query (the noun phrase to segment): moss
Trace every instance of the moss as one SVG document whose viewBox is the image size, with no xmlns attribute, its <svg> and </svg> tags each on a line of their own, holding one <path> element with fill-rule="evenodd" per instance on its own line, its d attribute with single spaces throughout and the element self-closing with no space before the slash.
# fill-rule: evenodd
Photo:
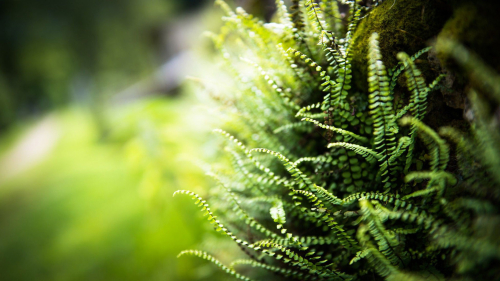
<svg viewBox="0 0 500 281">
<path fill-rule="evenodd" d="M 366 75 L 366 57 L 368 49 L 368 39 L 373 32 L 379 33 L 380 39 L 380 47 L 384 62 L 388 68 L 395 66 L 398 62 L 396 56 L 398 52 L 404 51 L 411 55 L 421 49 L 428 45 L 428 41 L 437 35 L 451 14 L 446 8 L 447 6 L 439 1 L 419 0 L 399 0 L 395 2 L 391 1 L 385 1 L 377 8 L 372 11 L 366 18 L 362 20 L 354 35 L 354 47 L 353 68 L 355 80 L 355 86 L 365 93 L 367 89 Z"/>
</svg>

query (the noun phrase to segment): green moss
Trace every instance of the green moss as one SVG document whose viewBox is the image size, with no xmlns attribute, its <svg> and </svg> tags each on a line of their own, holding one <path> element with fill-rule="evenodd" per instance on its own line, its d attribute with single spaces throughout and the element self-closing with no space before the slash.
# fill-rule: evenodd
<svg viewBox="0 0 500 281">
<path fill-rule="evenodd" d="M 415 0 L 399 0 L 394 3 L 393 1 L 385 1 L 377 8 L 372 11 L 366 18 L 362 20 L 354 35 L 354 51 L 353 64 L 355 86 L 365 93 L 367 89 L 366 74 L 367 66 L 366 56 L 368 49 L 368 41 L 370 36 L 373 32 L 377 32 L 380 37 L 380 47 L 384 62 L 389 69 L 398 63 L 396 56 L 398 52 L 403 51 L 412 54 L 428 45 L 428 41 L 438 34 L 448 18 L 449 14 L 437 1 Z"/>
</svg>

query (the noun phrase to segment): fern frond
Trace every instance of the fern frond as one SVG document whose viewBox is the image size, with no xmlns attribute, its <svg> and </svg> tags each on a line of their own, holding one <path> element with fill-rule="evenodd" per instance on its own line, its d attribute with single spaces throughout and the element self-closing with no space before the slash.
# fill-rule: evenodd
<svg viewBox="0 0 500 281">
<path fill-rule="evenodd" d="M 293 28 L 291 15 L 289 13 L 285 4 L 283 0 L 276 0 L 275 2 L 277 10 L 276 14 L 279 23 L 284 25 L 287 28 L 293 29 L 291 28 Z"/>
<path fill-rule="evenodd" d="M 376 240 L 379 247 L 379 251 L 392 263 L 390 264 L 396 265 L 403 262 L 400 257 L 399 258 L 395 252 L 394 247 L 398 246 L 399 243 L 394 234 L 386 230 L 379 216 L 374 212 L 376 212 L 371 204 L 366 200 L 360 200 L 360 207 L 363 214 L 363 219 L 367 222 L 368 230 L 374 239 Z"/>
<path fill-rule="evenodd" d="M 246 223 L 249 226 L 264 234 L 266 237 L 277 238 L 278 234 L 274 233 L 258 222 L 245 211 L 240 205 L 239 201 L 231 190 L 220 180 L 218 176 L 212 173 L 207 174 L 217 181 L 227 192 L 230 196 L 233 202 L 233 205 L 237 208 L 233 209 L 236 215 L 238 215 L 242 221 Z M 284 212 L 282 201 L 276 200 L 273 207 L 270 210 L 270 214 L 274 221 L 281 225 L 286 222 L 285 211 Z M 284 232 L 281 233 L 284 234 Z"/>
<path fill-rule="evenodd" d="M 309 72 L 306 71 L 302 68 L 297 65 L 292 57 L 293 55 L 286 51 L 283 46 L 283 43 L 278 43 L 277 47 L 280 53 L 286 61 L 292 70 L 295 76 L 301 82 L 307 87 L 308 87 L 310 91 L 313 87 L 314 86 L 307 83 L 304 82 L 307 81 L 312 77 Z"/>
<path fill-rule="evenodd" d="M 299 240 L 303 246 L 322 245 L 326 244 L 327 245 L 334 244 L 338 243 L 338 240 L 331 237 L 327 237 L 307 236 L 303 236 L 299 238 Z"/>
<path fill-rule="evenodd" d="M 269 154 L 278 158 L 283 164 L 287 170 L 292 176 L 294 179 L 302 183 L 310 189 L 313 189 L 312 185 L 313 185 L 312 181 L 299 169 L 287 158 L 281 154 L 277 152 L 262 148 L 255 148 L 248 151 L 251 153 L 255 151 L 256 152 L 260 152 Z"/>
<path fill-rule="evenodd" d="M 315 104 L 306 106 L 302 108 L 296 113 L 295 117 L 301 117 L 316 118 L 323 117 L 326 115 L 323 113 L 318 113 L 318 115 L 307 114 L 306 112 L 311 111 L 309 110 L 314 109 L 321 108 L 322 103 L 317 103 Z"/>
<path fill-rule="evenodd" d="M 416 212 L 412 211 L 411 212 L 404 210 L 389 210 L 381 208 L 380 213 L 384 215 L 387 219 L 394 220 L 400 220 L 404 222 L 412 223 L 422 227 L 430 233 L 434 232 L 439 229 L 443 222 L 426 213 L 425 211 L 420 212 Z"/>
<path fill-rule="evenodd" d="M 329 214 L 326 209 L 322 201 L 315 195 L 311 192 L 306 191 L 302 190 L 293 190 L 294 193 L 300 194 L 304 196 L 314 205 L 316 209 L 320 210 L 320 215 L 319 213 L 318 218 L 326 223 L 331 230 L 336 234 L 338 239 L 341 244 L 348 248 L 356 247 L 356 241 L 349 235 L 345 231 Z"/>
<path fill-rule="evenodd" d="M 364 143 L 368 143 L 368 139 L 351 132 L 341 129 L 337 128 L 333 126 L 325 125 L 321 123 L 316 120 L 309 118 L 305 117 L 307 118 L 302 118 L 301 121 L 311 122 L 312 123 L 321 128 L 329 130 L 342 135 L 346 137 L 345 140 L 348 141 L 352 138 L 353 138 Z"/>
<path fill-rule="evenodd" d="M 281 86 L 279 86 L 275 79 L 274 79 L 258 64 L 252 61 L 245 58 L 240 58 L 241 60 L 250 64 L 254 66 L 258 71 L 260 75 L 274 91 L 276 91 L 277 95 L 281 97 L 284 103 L 284 104 L 288 106 L 294 110 L 299 110 L 300 108 L 297 104 L 293 102 L 292 97 L 288 94 L 284 90 Z"/>
<path fill-rule="evenodd" d="M 318 4 L 311 0 L 309 0 L 305 2 L 305 6 L 306 8 L 309 21 L 311 22 L 315 30 L 315 33 L 320 33 L 325 30 L 326 23 L 324 22 L 324 18 L 323 13 L 320 8 Z"/>
<path fill-rule="evenodd" d="M 236 260 L 231 263 L 229 267 L 233 268 L 238 265 L 250 265 L 251 267 L 258 268 L 263 268 L 270 271 L 279 273 L 284 275 L 287 277 L 292 277 L 296 279 L 299 279 L 304 277 L 305 276 L 304 272 L 293 270 L 289 268 L 284 268 L 276 266 L 272 266 L 267 264 L 248 259 L 239 259 L 241 260 Z"/>
<path fill-rule="evenodd" d="M 328 202 L 333 205 L 338 205 L 342 204 L 342 200 L 341 200 L 337 197 L 322 187 L 315 184 L 314 185 L 314 190 L 317 194 Z"/>
<path fill-rule="evenodd" d="M 426 86 L 420 70 L 416 66 L 409 56 L 405 53 L 401 52 L 396 56 L 403 64 L 405 68 L 405 75 L 407 79 L 407 86 L 409 91 L 411 92 L 410 103 L 412 106 L 410 109 L 413 117 L 421 121 L 425 113 L 427 102 L 427 98 L 428 90 Z"/>
<path fill-rule="evenodd" d="M 434 192 L 438 192 L 442 191 L 444 187 L 443 187 L 440 185 L 435 185 L 431 187 L 426 189 L 416 191 L 403 197 L 403 199 L 409 199 L 411 198 L 424 196 L 433 194 Z"/>
<path fill-rule="evenodd" d="M 331 79 L 331 78 L 323 68 L 315 61 L 314 60 L 303 53 L 293 48 L 289 48 L 287 51 L 289 54 L 294 56 L 298 58 L 304 63 L 309 66 L 312 70 L 318 73 L 320 78 L 322 82 L 321 87 L 322 85 L 322 91 L 325 92 L 331 92 L 332 87 L 336 84 Z"/>
<path fill-rule="evenodd" d="M 424 124 L 416 118 L 410 117 L 405 117 L 400 120 L 400 124 L 404 126 L 406 125 L 410 125 L 418 130 L 419 134 L 431 153 L 432 158 L 431 161 L 431 171 L 440 171 L 445 170 L 449 160 L 449 148 L 445 141 L 439 137 L 439 135 L 433 130 Z"/>
<path fill-rule="evenodd" d="M 357 252 L 355 257 L 351 259 L 352 260 L 348 263 L 351 265 L 356 262 L 365 257 L 369 254 L 370 251 L 367 249 L 365 249 Z"/>
<path fill-rule="evenodd" d="M 356 1 L 348 1 L 350 5 L 349 17 L 347 31 L 344 42 L 347 46 L 346 47 L 346 53 L 345 57 L 347 58 L 350 53 L 350 50 L 352 42 L 352 38 L 354 34 L 354 32 L 360 20 L 361 11 L 360 7 L 357 3 Z"/>
<path fill-rule="evenodd" d="M 206 201 L 197 194 L 193 192 L 186 190 L 177 190 L 173 195 L 179 194 L 183 194 L 191 196 L 192 198 L 196 200 L 195 204 L 199 207 L 201 207 L 201 210 L 204 211 L 204 216 L 208 216 L 209 222 L 214 225 L 216 231 L 222 231 L 225 235 L 229 236 L 232 240 L 239 244 L 246 246 L 250 245 L 250 243 L 238 238 L 231 232 L 218 220 L 216 220 L 217 216 L 212 213 L 209 206 Z"/>
<path fill-rule="evenodd" d="M 363 256 L 368 259 L 368 261 L 378 274 L 383 277 L 386 277 L 392 274 L 396 274 L 399 272 L 397 267 L 392 264 L 372 243 L 369 238 L 366 232 L 368 232 L 368 226 L 359 226 L 357 234 L 358 239 L 362 242 L 366 255 Z"/>
<path fill-rule="evenodd" d="M 271 216 L 276 223 L 283 225 L 286 221 L 286 216 L 285 211 L 283 207 L 283 203 L 280 201 L 276 201 L 270 209 L 270 212 Z"/>
<path fill-rule="evenodd" d="M 427 99 L 428 89 L 425 84 L 425 82 L 420 71 L 415 65 L 409 56 L 406 53 L 400 52 L 397 57 L 403 64 L 405 68 L 405 74 L 407 81 L 407 89 L 411 92 L 409 108 L 405 107 L 402 111 L 398 116 L 403 114 L 405 110 L 409 110 L 415 119 L 422 120 L 426 110 L 427 106 Z M 412 162 L 415 134 L 416 130 L 417 130 L 415 126 L 412 126 L 410 133 L 411 143 L 408 149 L 406 164 L 404 170 L 406 174 Z"/>
<path fill-rule="evenodd" d="M 369 96 L 370 106 L 369 104 L 370 114 L 373 119 L 374 133 L 373 131 L 375 151 L 380 155 L 379 160 L 382 156 L 387 163 L 383 167 L 382 173 L 387 175 L 383 181 L 386 182 L 385 187 L 391 186 L 388 178 L 388 174 L 384 171 L 391 168 L 388 162 L 390 156 L 396 148 L 395 134 L 398 130 L 394 120 L 394 111 L 392 101 L 393 99 L 389 87 L 389 81 L 379 48 L 378 42 L 379 34 L 373 33 L 370 40 L 368 59 L 369 65 L 368 70 Z"/>
<path fill-rule="evenodd" d="M 397 207 L 406 207 L 407 209 L 408 210 L 412 208 L 412 205 L 407 203 L 406 201 L 400 200 L 399 195 L 397 195 L 386 193 L 364 192 L 360 192 L 362 193 L 355 193 L 348 196 L 343 199 L 342 198 L 343 204 L 351 204 L 357 201 L 358 200 L 375 200 L 382 201 L 386 203 L 390 203 L 395 205 Z"/>
<path fill-rule="evenodd" d="M 214 129 L 213 132 L 218 133 L 222 135 L 230 140 L 237 145 L 254 164 L 257 168 L 264 172 L 268 176 L 270 180 L 281 183 L 285 184 L 289 184 L 290 183 L 286 179 L 276 175 L 275 174 L 274 172 L 270 171 L 270 169 L 261 164 L 259 161 L 255 160 L 251 153 L 242 142 L 230 134 L 220 129 Z"/>
<path fill-rule="evenodd" d="M 411 109 L 415 107 L 415 105 L 412 100 L 410 103 L 402 108 L 396 115 L 395 118 L 397 120 L 403 116 L 403 115 L 407 114 L 410 110 Z M 436 88 L 436 87 L 439 83 L 445 76 L 446 75 L 440 74 L 427 88 L 427 92 L 430 92 Z"/>
<path fill-rule="evenodd" d="M 305 162 L 324 163 L 329 163 L 333 161 L 333 159 L 331 156 L 319 155 L 321 156 L 313 157 L 303 157 L 294 162 L 294 165 L 297 166 L 302 163 Z"/>
<path fill-rule="evenodd" d="M 397 83 L 397 80 L 399 76 L 406 67 L 401 60 L 398 64 L 389 71 L 389 76 L 391 76 L 390 90 L 393 91 Z M 413 62 L 417 59 L 423 54 L 428 52 L 433 47 L 427 47 L 419 51 L 410 57 L 411 61 L 413 61 Z"/>
<path fill-rule="evenodd" d="M 298 268 L 301 270 L 307 270 L 311 274 L 315 274 L 321 277 L 327 277 L 346 278 L 351 277 L 344 273 L 331 269 L 324 265 L 329 260 L 312 261 L 313 258 L 309 258 L 307 257 L 315 254 L 315 251 L 310 251 L 304 256 L 300 255 L 293 251 L 279 244 L 268 241 L 263 241 L 255 245 L 255 248 L 262 248 L 260 247 L 270 248 L 271 247 L 277 249 L 277 252 L 282 252 L 279 254 L 265 250 L 261 251 L 268 255 L 274 257 L 278 260 L 284 259 L 283 260 L 284 263 L 289 264 Z"/>
<path fill-rule="evenodd" d="M 428 88 L 428 92 L 430 92 L 436 88 L 436 87 L 441 81 L 443 79 L 447 76 L 443 74 L 441 74 L 430 84 L 429 84 Z"/>
<path fill-rule="evenodd" d="M 296 35 L 298 37 L 299 37 L 297 41 L 302 41 L 303 39 L 301 36 L 304 30 L 305 25 L 302 13 L 301 8 L 303 1 L 301 0 L 292 0 L 291 2 L 292 4 L 290 8 L 292 11 L 291 17 L 294 28 L 297 30 Z"/>
<path fill-rule="evenodd" d="M 457 182 L 456 178 L 451 174 L 447 172 L 441 171 L 437 171 L 439 172 L 413 172 L 409 174 L 405 177 L 405 181 L 409 182 L 410 181 L 421 180 L 425 179 L 434 180 L 440 181 L 438 180 L 445 180 L 447 184 L 452 186 L 456 184 Z"/>
<path fill-rule="evenodd" d="M 337 147 L 341 147 L 349 149 L 362 156 L 369 162 L 374 162 L 375 160 L 379 160 L 383 157 L 378 153 L 373 150 L 370 149 L 359 145 L 348 143 L 342 142 L 338 142 L 336 143 L 329 143 L 327 147 L 328 148 Z"/>
<path fill-rule="evenodd" d="M 398 144 L 394 152 L 391 156 L 388 161 L 383 164 L 387 163 L 390 165 L 394 163 L 405 151 L 407 147 L 411 144 L 411 139 L 408 137 L 401 137 L 398 142 Z"/>
<path fill-rule="evenodd" d="M 252 279 L 238 273 L 231 268 L 226 266 L 219 261 L 217 259 L 210 255 L 205 252 L 196 250 L 185 250 L 178 254 L 177 258 L 178 258 L 184 255 L 193 255 L 209 261 L 213 263 L 219 267 L 221 269 L 227 273 L 240 280 L 251 281 Z"/>
<path fill-rule="evenodd" d="M 325 21 L 328 27 L 327 30 L 333 31 L 331 32 L 338 37 L 341 35 L 342 25 L 342 21 L 341 14 L 339 10 L 338 2 L 336 1 L 321 1 L 320 4 L 323 11 L 325 15 Z"/>
</svg>

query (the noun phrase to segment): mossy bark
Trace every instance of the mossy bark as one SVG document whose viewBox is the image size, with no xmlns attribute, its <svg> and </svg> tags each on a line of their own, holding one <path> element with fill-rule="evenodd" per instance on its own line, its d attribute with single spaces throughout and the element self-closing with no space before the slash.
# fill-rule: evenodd
<svg viewBox="0 0 500 281">
<path fill-rule="evenodd" d="M 435 40 L 442 37 L 453 39 L 462 44 L 481 58 L 498 72 L 500 72 L 500 53 L 497 49 L 500 45 L 500 22 L 500 3 L 495 1 L 475 0 L 387 0 L 368 14 L 360 23 L 354 35 L 353 58 L 354 86 L 362 93 L 367 93 L 367 58 L 369 38 L 374 31 L 380 35 L 379 40 L 383 60 L 387 68 L 393 68 L 398 62 L 397 53 L 402 51 L 411 55 L 425 47 L 433 44 Z M 446 78 L 441 84 L 441 89 L 430 94 L 427 113 L 424 122 L 431 127 L 435 129 L 445 126 L 451 126 L 467 132 L 468 123 L 465 117 L 468 110 L 467 95 L 469 88 L 482 81 L 471 81 L 465 73 L 454 62 L 437 48 L 416 62 L 428 84 L 439 74 L 446 73 Z M 398 83 L 402 86 L 396 89 L 396 99 L 400 98 L 406 91 L 402 90 L 406 83 Z M 455 166 L 452 159 L 449 168 L 453 170 Z M 497 104 L 492 108 L 500 108 Z M 399 79 L 404 80 L 404 75 Z"/>
<path fill-rule="evenodd" d="M 387 0 L 374 10 L 365 18 L 360 23 L 354 35 L 354 52 L 353 63 L 354 77 L 358 77 L 355 82 L 356 87 L 365 93 L 367 89 L 367 84 L 366 80 L 367 74 L 367 60 L 368 44 L 369 38 L 373 32 L 377 32 L 379 36 L 380 47 L 384 62 L 388 68 L 395 66 L 398 62 L 396 58 L 397 53 L 403 51 L 410 55 L 427 46 L 431 40 L 437 36 L 451 14 L 446 4 L 441 1 L 432 0 L 403 0 L 391 1 Z"/>
<path fill-rule="evenodd" d="M 360 23 L 354 35 L 353 59 L 354 85 L 361 93 L 367 93 L 367 63 L 368 41 L 373 32 L 377 32 L 380 37 L 379 41 L 383 60 L 387 68 L 391 68 L 397 64 L 396 54 L 402 51 L 411 55 L 423 48 L 432 44 L 436 38 L 444 37 L 453 39 L 467 47 L 471 51 L 476 53 L 488 64 L 500 73 L 500 53 L 497 48 L 500 44 L 500 17 L 498 13 L 500 9 L 500 3 L 495 1 L 473 0 L 386 0 L 366 16 Z M 468 90 L 473 84 L 451 60 L 438 50 L 437 54 L 433 51 L 416 62 L 428 83 L 441 72 L 447 74 L 441 92 L 430 94 L 429 107 L 426 123 L 435 128 L 452 124 L 462 120 L 462 111 L 467 109 L 466 95 Z"/>
</svg>

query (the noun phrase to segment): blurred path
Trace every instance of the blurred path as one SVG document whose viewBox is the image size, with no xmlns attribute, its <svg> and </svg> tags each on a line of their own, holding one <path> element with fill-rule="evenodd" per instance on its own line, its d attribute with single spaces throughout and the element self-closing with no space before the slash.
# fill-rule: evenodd
<svg viewBox="0 0 500 281">
<path fill-rule="evenodd" d="M 57 123 L 55 116 L 49 115 L 41 120 L 32 128 L 25 133 L 16 144 L 3 155 L 0 159 L 0 185 L 9 179 L 24 172 L 38 163 L 53 149 L 60 136 L 60 129 Z"/>
</svg>

